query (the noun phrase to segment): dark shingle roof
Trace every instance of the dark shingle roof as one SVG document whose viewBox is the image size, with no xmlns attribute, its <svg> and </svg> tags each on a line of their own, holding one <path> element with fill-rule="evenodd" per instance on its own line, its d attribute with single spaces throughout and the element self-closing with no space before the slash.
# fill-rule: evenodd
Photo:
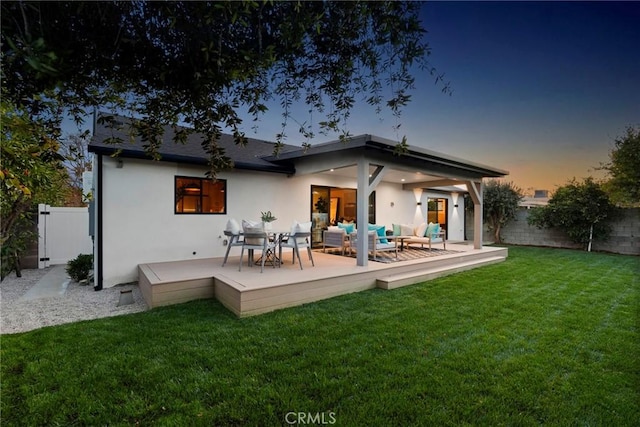
<svg viewBox="0 0 640 427">
<path fill-rule="evenodd" d="M 249 138 L 245 147 L 236 144 L 232 135 L 223 134 L 218 143 L 225 151 L 225 155 L 234 161 L 235 168 L 286 173 L 294 173 L 290 166 L 275 163 L 265 159 L 273 155 L 274 143 L 258 139 Z M 143 143 L 138 137 L 131 141 L 127 127 L 128 119 L 121 117 L 115 117 L 121 126 L 117 129 L 96 123 L 94 127 L 94 134 L 89 145 L 89 151 L 100 154 L 111 155 L 120 150 L 119 156 L 126 158 L 134 158 L 151 159 L 144 151 Z M 189 135 L 185 144 L 173 142 L 174 130 L 168 125 L 164 131 L 163 142 L 159 150 L 161 161 L 168 161 L 204 165 L 208 163 L 208 156 L 201 145 L 203 138 L 201 134 L 194 133 Z M 283 153 L 300 149 L 294 145 L 285 145 L 281 151 Z M 112 143 L 107 141 L 114 138 L 119 138 L 123 143 Z"/>
<path fill-rule="evenodd" d="M 273 156 L 274 142 L 249 138 L 246 146 L 238 146 L 231 135 L 223 134 L 218 143 L 225 150 L 225 154 L 234 161 L 234 168 L 290 174 L 295 174 L 295 163 L 304 158 L 322 159 L 329 155 L 333 158 L 347 156 L 349 152 L 357 151 L 369 155 L 385 156 L 386 160 L 423 171 L 437 172 L 445 176 L 453 176 L 460 175 L 476 177 L 497 177 L 508 175 L 507 171 L 414 146 L 410 146 L 407 152 L 401 156 L 394 156 L 395 142 L 372 135 L 362 135 L 350 138 L 349 142 L 335 141 L 317 144 L 307 149 L 291 145 L 284 145 L 278 156 Z M 96 124 L 94 128 L 94 135 L 89 146 L 89 151 L 100 154 L 112 155 L 119 150 L 122 157 L 149 159 L 139 138 L 132 142 L 113 144 L 105 141 L 115 137 L 119 138 L 123 141 L 130 141 L 126 118 L 116 117 L 122 126 L 118 129 Z M 167 125 L 159 153 L 164 161 L 203 165 L 208 165 L 208 156 L 200 144 L 204 137 L 200 134 L 190 134 L 185 145 L 173 142 L 174 130 Z"/>
</svg>

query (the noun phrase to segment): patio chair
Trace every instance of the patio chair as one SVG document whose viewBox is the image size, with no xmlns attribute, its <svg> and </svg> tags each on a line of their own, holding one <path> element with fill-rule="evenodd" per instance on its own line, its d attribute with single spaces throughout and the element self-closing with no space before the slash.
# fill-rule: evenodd
<svg viewBox="0 0 640 427">
<path fill-rule="evenodd" d="M 241 232 L 242 230 L 239 224 L 236 220 L 232 218 L 227 223 L 224 235 L 228 237 L 227 249 L 225 255 L 222 266 L 224 267 L 227 261 L 230 251 L 231 247 L 236 246 L 242 246 L 243 242 L 241 238 Z"/>
<path fill-rule="evenodd" d="M 261 274 L 263 271 L 265 262 L 270 254 L 274 255 L 275 243 L 270 241 L 268 233 L 260 228 L 249 227 L 244 229 L 244 240 L 242 246 L 239 267 L 239 272 L 241 270 L 244 252 L 246 248 L 249 252 L 248 254 L 250 265 L 253 258 L 253 252 L 256 248 L 262 251 L 261 264 Z M 275 268 L 275 262 L 273 262 L 273 268 Z"/>
<path fill-rule="evenodd" d="M 301 224 L 296 222 L 292 228 L 292 230 L 286 241 L 282 241 L 279 246 L 279 257 L 282 261 L 282 248 L 292 248 L 293 263 L 294 263 L 297 255 L 301 271 L 303 269 L 299 249 L 302 248 L 307 248 L 309 258 L 313 266 L 315 266 L 312 254 L 311 245 L 311 222 Z"/>
<path fill-rule="evenodd" d="M 235 234 L 231 231 L 226 230 L 225 229 L 224 234 L 228 239 L 227 248 L 223 262 L 222 266 L 224 267 L 227 261 L 228 257 L 231 247 L 237 246 L 239 247 L 243 245 L 243 241 L 240 234 Z"/>
</svg>

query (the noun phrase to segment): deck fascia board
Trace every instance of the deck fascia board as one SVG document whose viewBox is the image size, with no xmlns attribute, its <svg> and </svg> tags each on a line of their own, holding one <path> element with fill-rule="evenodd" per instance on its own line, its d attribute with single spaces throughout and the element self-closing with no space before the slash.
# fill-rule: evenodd
<svg viewBox="0 0 640 427">
<path fill-rule="evenodd" d="M 238 317 L 244 317 L 374 288 L 392 289 L 429 280 L 440 276 L 505 260 L 509 254 L 507 248 L 485 247 L 479 250 L 466 248 L 463 252 L 388 264 L 371 262 L 365 267 L 355 266 L 355 259 L 314 252 L 315 268 L 303 260 L 304 270 L 300 270 L 298 264 L 284 264 L 279 268 L 266 267 L 261 274 L 259 265 L 238 270 L 239 257 L 230 257 L 227 265 L 222 268 L 222 258 L 214 258 L 145 264 L 139 266 L 139 282 L 143 296 L 149 307 L 185 302 L 194 299 L 215 298 Z"/>
</svg>

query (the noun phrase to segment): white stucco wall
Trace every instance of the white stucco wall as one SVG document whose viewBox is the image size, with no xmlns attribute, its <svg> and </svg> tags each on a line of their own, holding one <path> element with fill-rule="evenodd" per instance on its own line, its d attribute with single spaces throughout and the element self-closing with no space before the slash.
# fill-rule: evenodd
<svg viewBox="0 0 640 427">
<path fill-rule="evenodd" d="M 448 210 L 447 215 L 447 240 L 460 241 L 464 241 L 464 202 L 463 193 L 457 193 L 449 194 L 438 192 L 430 192 L 426 191 L 421 195 L 422 207 L 421 205 L 422 218 L 427 218 L 427 214 L 428 198 L 439 198 L 447 200 L 447 206 Z M 455 204 L 459 204 L 456 209 Z"/>
<path fill-rule="evenodd" d="M 137 265 L 144 263 L 183 260 L 224 256 L 225 251 L 223 231 L 229 218 L 235 218 L 239 223 L 243 219 L 259 220 L 261 211 L 270 210 L 279 219 L 273 224 L 274 229 L 288 229 L 294 220 L 310 221 L 310 185 L 318 185 L 357 188 L 356 180 L 327 175 L 313 175 L 290 177 L 280 174 L 240 171 L 222 172 L 218 178 L 227 180 L 227 215 L 175 215 L 174 210 L 174 179 L 176 175 L 204 177 L 206 169 L 174 163 L 124 159 L 122 168 L 118 168 L 116 159 L 104 157 L 102 191 L 103 223 L 103 286 L 108 287 L 137 280 Z M 426 219 L 427 193 L 421 195 L 423 203 L 421 207 L 416 207 L 416 195 L 411 191 L 403 191 L 402 186 L 383 182 L 376 189 L 376 222 L 391 229 L 393 223 L 418 223 Z M 450 239 L 463 237 L 463 216 L 459 215 L 459 225 L 454 225 L 455 213 L 449 211 Z M 239 255 L 240 248 L 232 248 L 231 255 Z M 436 197 L 447 197 L 439 193 Z M 450 210 L 454 208 L 450 200 Z"/>
</svg>

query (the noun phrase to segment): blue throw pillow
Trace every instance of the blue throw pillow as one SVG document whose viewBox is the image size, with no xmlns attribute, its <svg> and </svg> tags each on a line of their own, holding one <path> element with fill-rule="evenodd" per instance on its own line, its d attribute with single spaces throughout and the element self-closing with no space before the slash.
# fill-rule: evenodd
<svg viewBox="0 0 640 427">
<path fill-rule="evenodd" d="M 338 223 L 338 227 L 345 230 L 346 234 L 350 234 L 354 232 L 355 230 L 355 224 L 351 223 Z"/>
<path fill-rule="evenodd" d="M 371 231 L 376 231 L 376 232 L 379 238 L 380 236 L 379 242 L 384 244 L 388 243 L 388 239 L 386 239 L 386 232 L 385 227 L 383 224 L 382 226 L 373 224 L 369 224 L 368 226 L 368 230 Z"/>
<path fill-rule="evenodd" d="M 393 230 L 393 235 L 396 236 L 400 236 L 401 234 L 401 226 L 398 224 L 392 224 Z"/>
<path fill-rule="evenodd" d="M 382 225 L 377 229 L 377 233 L 380 238 L 381 236 L 380 243 L 387 244 L 389 243 L 387 238 L 386 237 L 386 229 L 384 225 Z"/>
<path fill-rule="evenodd" d="M 433 223 L 429 223 L 425 233 L 425 237 L 432 238 L 433 232 L 434 234 L 437 226 L 437 224 Z"/>
</svg>

